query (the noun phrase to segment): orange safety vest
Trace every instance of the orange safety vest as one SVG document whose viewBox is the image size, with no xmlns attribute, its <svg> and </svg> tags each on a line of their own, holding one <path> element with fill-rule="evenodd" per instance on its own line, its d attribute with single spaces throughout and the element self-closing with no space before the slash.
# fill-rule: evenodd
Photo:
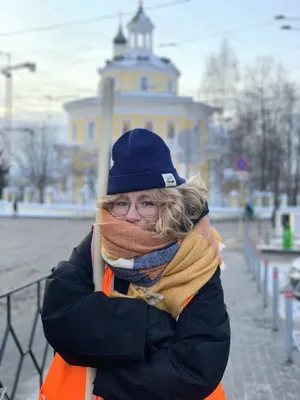
<svg viewBox="0 0 300 400">
<path fill-rule="evenodd" d="M 40 391 L 39 400 L 85 400 L 86 382 L 86 373 L 87 369 L 86 367 L 72 366 L 67 363 L 56 353 L 54 357 Z M 104 273 L 103 282 L 103 291 L 107 296 L 111 292 L 111 288 L 113 280 L 113 271 L 106 266 Z M 221 382 L 214 392 L 205 399 L 207 400 L 227 400 Z M 102 399 L 96 396 L 96 400 L 100 400 Z"/>
</svg>

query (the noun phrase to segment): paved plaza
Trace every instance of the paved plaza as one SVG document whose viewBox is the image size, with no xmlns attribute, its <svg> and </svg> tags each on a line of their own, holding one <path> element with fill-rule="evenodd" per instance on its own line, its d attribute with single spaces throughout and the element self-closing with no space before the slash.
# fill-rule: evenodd
<svg viewBox="0 0 300 400">
<path fill-rule="evenodd" d="M 256 286 L 247 272 L 242 255 L 237 252 L 230 252 L 225 253 L 226 270 L 223 274 L 223 282 L 226 302 L 231 320 L 232 340 L 232 345 L 229 363 L 224 379 L 224 385 L 229 400 L 298 400 L 300 396 L 300 372 L 299 353 L 295 350 L 295 363 L 291 365 L 285 365 L 283 328 L 281 326 L 279 332 L 272 332 L 270 310 L 263 311 L 261 295 L 257 294 Z"/>
<path fill-rule="evenodd" d="M 291 365 L 284 365 L 284 345 L 282 329 L 277 333 L 271 333 L 269 311 L 263 313 L 261 297 L 257 293 L 255 285 L 246 271 L 243 258 L 240 252 L 240 241 L 237 223 L 224 222 L 215 225 L 222 235 L 227 246 L 224 256 L 226 269 L 223 273 L 223 279 L 226 303 L 230 314 L 232 329 L 232 346 L 229 364 L 224 379 L 224 384 L 227 394 L 227 400 L 298 400 L 300 391 L 300 370 L 298 362 L 298 354 L 295 350 L 296 362 Z M 59 260 L 68 258 L 72 250 L 89 231 L 92 221 L 85 220 L 52 220 L 0 218 L 0 293 L 46 275 Z M 35 292 L 27 291 L 15 298 L 13 320 L 15 328 L 25 347 L 28 340 L 35 309 Z M 0 379 L 11 385 L 18 354 L 10 342 L 0 370 Z M 37 380 L 31 381 L 34 374 L 31 361 L 26 360 L 21 378 L 26 384 L 17 399 L 32 399 L 36 396 L 29 396 L 30 391 L 34 392 L 31 382 L 37 385 Z M 40 326 L 34 343 L 37 353 L 41 354 L 44 343 Z M 4 308 L 0 301 L 0 336 L 3 332 Z"/>
<path fill-rule="evenodd" d="M 56 265 L 58 261 L 69 257 L 73 248 L 82 240 L 89 231 L 93 222 L 88 220 L 31 219 L 13 218 L 0 218 L 0 293 L 7 290 L 29 282 L 40 277 L 48 274 L 52 267 Z"/>
</svg>

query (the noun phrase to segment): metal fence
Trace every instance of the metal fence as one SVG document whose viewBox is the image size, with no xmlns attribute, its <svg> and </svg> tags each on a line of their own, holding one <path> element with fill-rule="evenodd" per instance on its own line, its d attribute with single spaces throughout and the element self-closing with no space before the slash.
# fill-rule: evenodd
<svg viewBox="0 0 300 400">
<path fill-rule="evenodd" d="M 11 347 L 14 346 L 17 351 L 18 356 L 14 370 L 10 370 L 9 373 L 12 378 L 12 383 L 9 385 L 0 378 L 0 399 L 12 400 L 16 399 L 16 395 L 18 388 L 21 383 L 21 379 L 24 363 L 26 359 L 30 360 L 32 364 L 34 372 L 38 375 L 40 384 L 42 384 L 45 370 L 47 357 L 49 346 L 44 337 L 42 339 L 44 344 L 43 347 L 41 361 L 38 360 L 34 343 L 38 334 L 38 325 L 41 313 L 42 299 L 44 289 L 45 277 L 11 291 L 0 295 L 1 316 L 5 325 L 0 327 L 5 329 L 3 335 L 1 342 L 0 353 L 0 366 L 5 372 L 9 366 L 5 365 L 5 360 L 10 360 L 11 356 Z M 33 303 L 33 321 L 30 329 L 29 338 L 24 346 L 24 341 L 17 332 L 13 315 L 15 311 L 13 306 L 14 298 L 19 296 L 19 299 L 28 296 L 29 292 Z M 10 354 L 4 358 L 7 350 Z M 30 322 L 26 320 L 26 325 Z"/>
<path fill-rule="evenodd" d="M 283 320 L 284 324 L 284 342 L 286 363 L 291 363 L 293 361 L 294 342 L 299 335 L 299 331 L 294 331 L 293 314 L 294 305 L 293 288 L 287 279 L 280 289 L 280 284 L 279 280 L 280 276 L 280 270 L 275 266 L 271 266 L 268 260 L 263 258 L 261 251 L 257 247 L 254 241 L 249 236 L 245 230 L 243 236 L 243 251 L 246 263 L 247 271 L 252 276 L 252 280 L 256 283 L 258 293 L 260 293 L 262 297 L 262 307 L 265 309 L 271 307 L 272 330 L 275 332 L 279 331 L 280 321 Z"/>
</svg>

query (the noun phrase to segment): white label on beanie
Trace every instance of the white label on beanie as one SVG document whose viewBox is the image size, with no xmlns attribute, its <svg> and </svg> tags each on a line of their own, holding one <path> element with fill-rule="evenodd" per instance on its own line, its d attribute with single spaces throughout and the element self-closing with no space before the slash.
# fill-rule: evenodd
<svg viewBox="0 0 300 400">
<path fill-rule="evenodd" d="M 164 180 L 165 184 L 165 187 L 172 187 L 176 186 L 176 181 L 172 173 L 164 173 L 166 174 L 162 174 L 162 176 Z"/>
</svg>

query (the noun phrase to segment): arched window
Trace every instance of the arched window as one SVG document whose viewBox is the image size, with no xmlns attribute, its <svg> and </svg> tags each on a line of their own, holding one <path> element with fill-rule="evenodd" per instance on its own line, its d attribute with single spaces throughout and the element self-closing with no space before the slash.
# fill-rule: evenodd
<svg viewBox="0 0 300 400">
<path fill-rule="evenodd" d="M 140 90 L 147 91 L 149 87 L 149 81 L 147 76 L 143 76 L 141 77 L 140 78 Z"/>
<path fill-rule="evenodd" d="M 74 141 L 74 142 L 78 140 L 78 133 L 77 126 L 78 125 L 74 124 L 72 126 L 72 141 Z"/>
<path fill-rule="evenodd" d="M 168 122 L 167 127 L 167 139 L 171 141 L 174 141 L 176 135 L 175 128 L 175 124 L 172 122 Z"/>
<path fill-rule="evenodd" d="M 169 79 L 168 82 L 168 91 L 169 93 L 173 93 L 174 91 L 174 83 L 173 79 Z"/>
<path fill-rule="evenodd" d="M 152 121 L 146 121 L 145 125 L 145 129 L 152 131 L 153 131 L 153 125 Z"/>
<path fill-rule="evenodd" d="M 86 131 L 86 140 L 89 141 L 94 141 L 96 137 L 96 125 L 95 121 L 88 121 Z"/>
</svg>

